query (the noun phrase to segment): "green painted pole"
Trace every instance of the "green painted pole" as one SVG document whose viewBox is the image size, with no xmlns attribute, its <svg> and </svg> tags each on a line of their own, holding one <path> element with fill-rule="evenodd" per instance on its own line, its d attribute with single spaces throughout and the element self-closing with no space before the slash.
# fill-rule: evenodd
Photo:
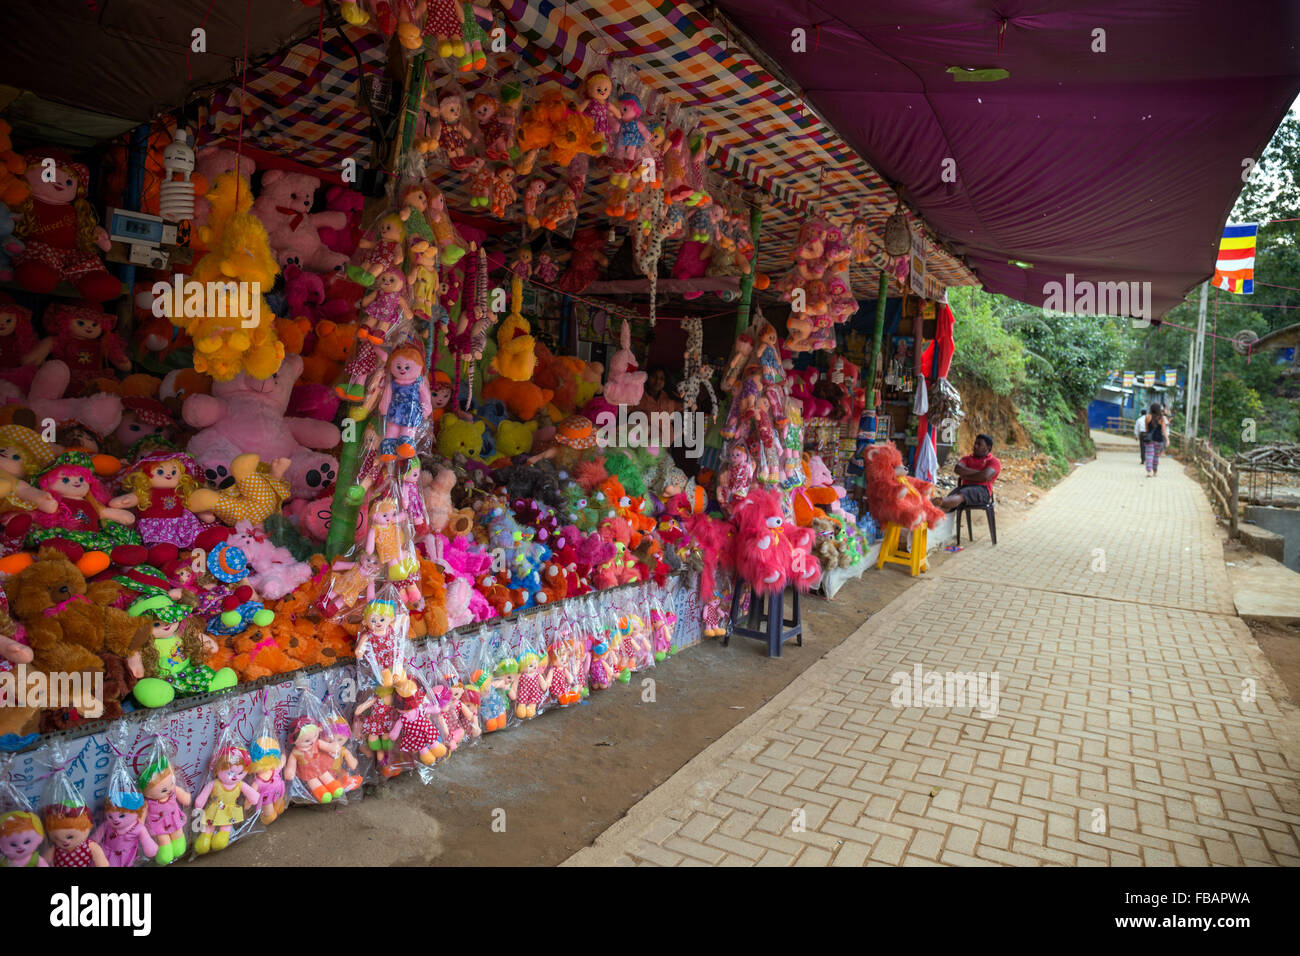
<svg viewBox="0 0 1300 956">
<path fill-rule="evenodd" d="M 754 255 L 750 273 L 741 277 L 740 286 L 740 300 L 737 311 L 736 330 L 737 337 L 748 327 L 754 281 L 754 277 L 757 267 L 762 215 L 761 205 L 756 204 L 751 207 L 750 226 L 752 242 L 754 247 Z"/>
<path fill-rule="evenodd" d="M 874 389 L 876 378 L 876 365 L 882 349 L 889 278 L 888 273 L 882 269 L 879 283 L 873 340 L 870 360 L 868 364 L 868 387 L 872 389 L 872 396 L 874 404 Z"/>
</svg>

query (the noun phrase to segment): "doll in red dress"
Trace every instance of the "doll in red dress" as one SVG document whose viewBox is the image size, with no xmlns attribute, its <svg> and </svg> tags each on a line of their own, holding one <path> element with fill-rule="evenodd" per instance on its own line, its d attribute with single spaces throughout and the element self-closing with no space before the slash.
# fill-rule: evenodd
<svg viewBox="0 0 1300 956">
<path fill-rule="evenodd" d="M 48 355 L 53 344 L 52 340 L 40 340 L 35 333 L 30 310 L 15 303 L 9 295 L 0 293 L 0 377 L 20 387 L 25 392 L 29 389 L 37 368 Z"/>
<path fill-rule="evenodd" d="M 108 251 L 111 245 L 107 232 L 102 228 L 86 196 L 89 174 L 86 165 L 72 162 L 57 149 L 31 150 L 24 156 L 28 164 L 26 178 L 32 194 L 15 209 L 18 219 L 15 234 L 27 244 L 15 259 L 15 279 L 23 289 L 48 295 L 66 277 L 88 301 L 101 302 L 121 295 L 122 283 L 110 274 L 99 257 L 99 251 Z"/>
<path fill-rule="evenodd" d="M 116 317 L 88 305 L 58 303 L 50 307 L 45 314 L 46 327 L 52 334 L 47 341 L 51 343 L 51 357 L 61 360 L 67 364 L 71 373 L 67 394 L 77 396 L 93 392 L 96 381 L 106 375 L 105 362 L 109 363 L 122 374 L 130 374 L 131 365 L 122 340 L 113 330 L 116 322 Z"/>
</svg>

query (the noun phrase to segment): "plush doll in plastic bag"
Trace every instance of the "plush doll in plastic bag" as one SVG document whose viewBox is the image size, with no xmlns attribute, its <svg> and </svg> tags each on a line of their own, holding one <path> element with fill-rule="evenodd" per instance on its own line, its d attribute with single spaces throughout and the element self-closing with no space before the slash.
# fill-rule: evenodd
<svg viewBox="0 0 1300 956">
<path fill-rule="evenodd" d="M 110 863 L 102 847 L 91 838 L 94 827 L 90 810 L 80 792 L 67 774 L 67 769 L 72 759 L 63 741 L 55 740 L 50 743 L 46 751 L 40 755 L 43 763 L 51 770 L 42 799 L 42 819 L 50 847 L 43 851 L 43 857 L 51 867 L 109 867 Z"/>
<path fill-rule="evenodd" d="M 0 763 L 0 868 L 47 867 L 51 864 L 40 854 L 45 834 L 41 818 L 13 782 L 11 777 L 15 760 L 14 756 L 6 756 Z"/>
<path fill-rule="evenodd" d="M 396 685 L 407 683 L 407 663 L 411 653 L 407 638 L 409 619 L 404 606 L 389 591 L 388 595 L 369 601 L 364 611 L 357 644 L 358 680 L 363 696 L 354 713 L 358 735 L 364 737 L 379 772 L 385 777 L 394 777 L 401 773 L 400 761 L 394 760 L 394 743 L 389 735 L 398 717 L 396 705 Z"/>
<path fill-rule="evenodd" d="M 504 729 L 507 724 L 510 705 L 508 694 L 513 685 L 518 665 L 512 658 L 505 658 L 493 665 L 488 665 L 475 670 L 470 679 L 471 688 L 478 694 L 480 701 L 480 714 L 484 732 L 494 732 Z M 484 641 L 485 648 L 489 642 Z"/>
<path fill-rule="evenodd" d="M 248 811 L 259 810 L 262 822 L 269 825 L 283 814 L 286 803 L 286 789 L 282 772 L 286 762 L 283 745 L 276 730 L 273 710 L 267 705 L 266 688 L 262 688 L 262 699 L 264 710 L 255 736 L 249 746 L 250 770 L 253 775 L 250 784 L 257 794 L 256 804 L 247 806 Z"/>
<path fill-rule="evenodd" d="M 430 686 L 418 671 L 412 670 L 413 679 L 397 687 L 399 714 L 388 736 L 396 743 L 396 749 L 415 758 L 425 767 L 431 767 L 450 752 L 447 745 L 450 735 L 443 712 L 451 706 L 451 692 L 443 685 Z"/>
<path fill-rule="evenodd" d="M 145 827 L 159 848 L 154 861 L 163 866 L 182 857 L 187 847 L 185 831 L 186 813 L 185 808 L 191 806 L 192 798 L 186 782 L 171 760 L 173 751 L 172 745 L 146 722 L 145 732 L 153 734 L 152 741 L 137 763 L 137 783 L 145 799 Z"/>
<path fill-rule="evenodd" d="M 146 800 L 139 788 L 128 762 L 128 755 L 136 737 L 136 726 L 126 721 L 118 721 L 108 730 L 107 741 L 115 756 L 110 771 L 104 810 L 105 819 L 92 834 L 91 839 L 101 846 L 111 866 L 128 867 L 157 856 L 159 847 L 147 826 Z"/>
<path fill-rule="evenodd" d="M 335 754 L 320 745 L 322 738 L 335 733 L 334 724 L 335 716 L 329 712 L 307 682 L 303 678 L 298 685 L 299 698 L 296 715 L 289 727 L 289 744 L 291 748 L 283 773 L 292 802 L 325 804 L 346 802 L 346 793 L 353 781 L 346 776 L 341 778 L 334 773 Z"/>
<path fill-rule="evenodd" d="M 247 781 L 251 762 L 249 752 L 230 722 L 233 716 L 228 704 L 219 713 L 220 730 L 209 766 L 210 778 L 194 797 L 194 852 L 199 855 L 223 850 L 232 842 L 251 832 L 260 819 L 258 791 Z M 245 810 L 252 807 L 251 816 Z"/>
<path fill-rule="evenodd" d="M 392 495 L 376 498 L 370 508 L 365 550 L 386 570 L 388 579 L 398 588 L 399 595 L 409 608 L 418 609 L 423 608 L 423 598 L 418 585 L 412 582 L 413 577 L 418 576 L 418 559 L 413 548 L 413 532 L 409 516 L 401 507 L 397 498 Z"/>
<path fill-rule="evenodd" d="M 517 656 L 518 672 L 515 680 L 508 693 L 510 699 L 514 704 L 514 715 L 521 720 L 531 719 L 539 714 L 547 701 L 554 671 L 544 669 L 548 658 L 539 645 L 540 641 L 534 630 L 535 617 L 522 620 L 518 628 L 524 631 L 522 652 Z"/>
<path fill-rule="evenodd" d="M 565 707 L 578 703 L 582 696 L 579 687 L 585 682 L 581 671 L 584 650 L 575 636 L 574 630 L 563 607 L 558 607 L 552 613 L 552 618 L 545 628 L 547 645 L 548 687 L 551 699 L 558 706 Z"/>
<path fill-rule="evenodd" d="M 653 650 L 656 661 L 661 662 L 676 651 L 673 644 L 677 618 L 676 614 L 670 610 L 668 601 L 661 601 L 653 592 L 651 596 L 650 624 Z"/>
<path fill-rule="evenodd" d="M 389 355 L 387 362 L 387 377 L 379 403 L 379 413 L 385 417 L 385 437 L 379 446 L 379 460 L 387 462 L 398 458 L 411 459 L 416 455 L 416 435 L 424 430 L 434 408 L 426 374 L 424 355 L 414 347 L 404 346 L 396 349 Z"/>
<path fill-rule="evenodd" d="M 331 775 L 342 783 L 344 792 L 350 794 L 358 791 L 364 781 L 362 776 L 355 773 L 359 765 L 358 759 L 349 744 L 351 740 L 350 724 L 341 712 L 335 707 L 326 707 L 326 719 L 322 734 L 318 741 L 318 749 L 328 758 Z"/>
</svg>

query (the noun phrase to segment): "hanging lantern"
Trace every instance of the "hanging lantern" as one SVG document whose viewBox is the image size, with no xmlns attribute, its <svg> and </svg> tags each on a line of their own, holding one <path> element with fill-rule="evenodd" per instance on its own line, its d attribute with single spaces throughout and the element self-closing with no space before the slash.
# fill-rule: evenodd
<svg viewBox="0 0 1300 956">
<path fill-rule="evenodd" d="M 885 252 L 892 257 L 906 256 L 910 253 L 912 241 L 911 233 L 906 216 L 903 212 L 900 203 L 886 222 L 883 235 Z"/>
<path fill-rule="evenodd" d="M 160 214 L 164 220 L 176 223 L 193 220 L 195 207 L 194 184 L 190 178 L 195 168 L 195 156 L 187 130 L 178 129 L 172 142 L 163 151 L 163 161 L 165 180 L 160 186 Z"/>
</svg>

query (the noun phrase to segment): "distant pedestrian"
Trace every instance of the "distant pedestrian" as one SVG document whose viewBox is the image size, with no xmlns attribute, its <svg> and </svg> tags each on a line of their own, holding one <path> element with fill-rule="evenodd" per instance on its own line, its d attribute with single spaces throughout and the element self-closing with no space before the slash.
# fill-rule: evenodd
<svg viewBox="0 0 1300 956">
<path fill-rule="evenodd" d="M 1145 443 L 1146 413 L 1144 412 L 1135 417 L 1134 428 L 1134 436 L 1137 440 L 1139 444 L 1139 458 L 1140 464 L 1145 464 Z"/>
<path fill-rule="evenodd" d="M 1158 476 L 1159 457 L 1166 444 L 1169 422 L 1162 405 L 1153 402 L 1145 418 L 1145 425 L 1142 439 L 1145 452 L 1146 477 Z"/>
</svg>

